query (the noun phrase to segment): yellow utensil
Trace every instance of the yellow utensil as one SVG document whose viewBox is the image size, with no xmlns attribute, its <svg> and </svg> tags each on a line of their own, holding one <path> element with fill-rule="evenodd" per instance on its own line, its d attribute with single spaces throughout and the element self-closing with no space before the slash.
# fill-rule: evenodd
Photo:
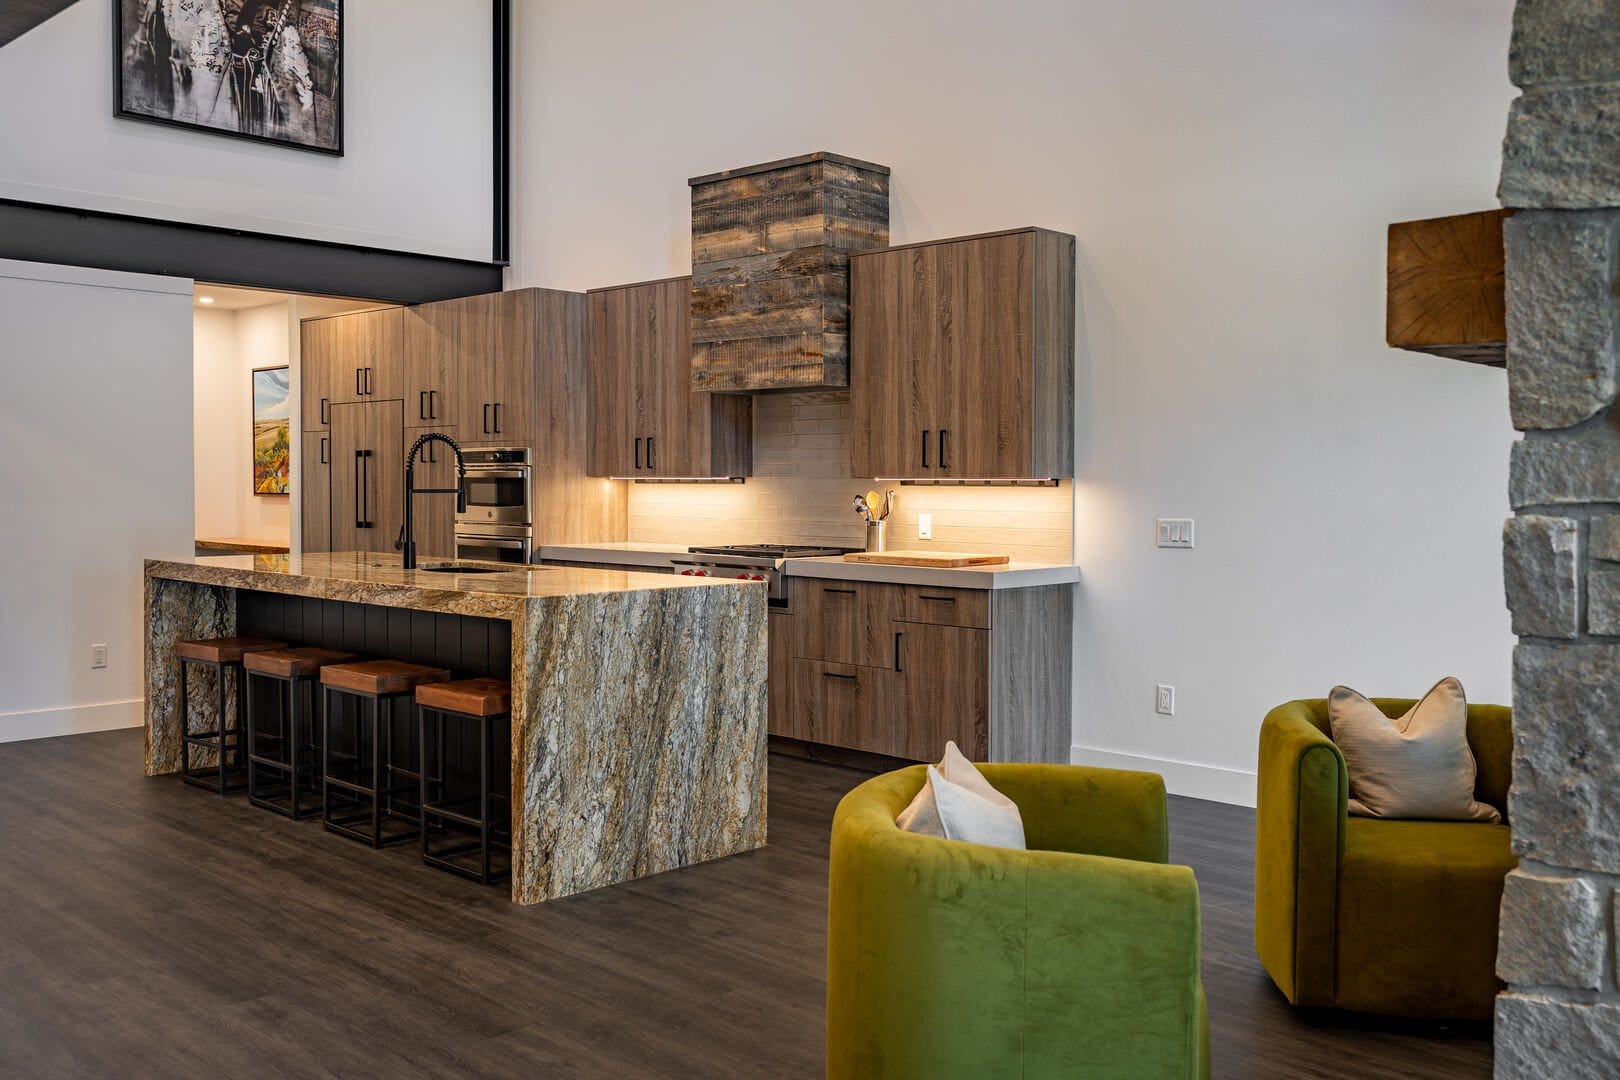
<svg viewBox="0 0 1620 1080">
<path fill-rule="evenodd" d="M 882 520 L 887 513 L 880 499 L 879 493 L 874 489 L 867 492 L 865 498 L 868 507 L 875 520 Z"/>
</svg>

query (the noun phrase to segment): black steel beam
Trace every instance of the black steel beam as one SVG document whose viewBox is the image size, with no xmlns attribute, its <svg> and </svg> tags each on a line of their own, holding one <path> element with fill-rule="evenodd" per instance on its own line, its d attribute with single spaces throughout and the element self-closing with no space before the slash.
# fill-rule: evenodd
<svg viewBox="0 0 1620 1080">
<path fill-rule="evenodd" d="M 247 287 L 408 303 L 421 303 L 502 290 L 503 268 L 494 264 L 77 209 L 0 198 L 0 258 L 53 263 L 180 277 Z"/>
</svg>

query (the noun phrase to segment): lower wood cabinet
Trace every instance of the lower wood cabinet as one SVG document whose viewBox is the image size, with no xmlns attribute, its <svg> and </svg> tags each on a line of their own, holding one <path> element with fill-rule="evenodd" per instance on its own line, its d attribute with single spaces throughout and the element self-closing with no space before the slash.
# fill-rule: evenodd
<svg viewBox="0 0 1620 1080">
<path fill-rule="evenodd" d="M 331 406 L 330 481 L 331 550 L 389 552 L 403 526 L 403 471 L 404 451 L 401 400 L 362 403 L 342 403 Z"/>
<path fill-rule="evenodd" d="M 770 621 L 770 731 L 775 736 L 918 761 L 937 761 L 947 740 L 953 740 L 973 760 L 1067 762 L 1071 735 L 1073 585 L 992 591 L 792 578 L 787 609 L 772 610 Z"/>
</svg>

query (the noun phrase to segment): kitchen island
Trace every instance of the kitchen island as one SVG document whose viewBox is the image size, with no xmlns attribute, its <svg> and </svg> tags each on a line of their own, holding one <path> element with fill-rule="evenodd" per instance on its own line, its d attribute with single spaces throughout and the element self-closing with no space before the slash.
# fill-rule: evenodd
<svg viewBox="0 0 1620 1080">
<path fill-rule="evenodd" d="M 766 838 L 766 595 L 758 583 L 617 571 L 536 566 L 466 574 L 402 569 L 397 559 L 366 551 L 301 555 L 242 555 L 145 562 L 146 770 L 149 776 L 177 772 L 180 764 L 177 640 L 242 634 L 448 667 L 455 673 L 509 678 L 512 688 L 511 761 L 512 899 L 531 904 L 759 847 Z M 213 726 L 213 694 L 194 694 L 191 721 L 194 732 Z"/>
</svg>

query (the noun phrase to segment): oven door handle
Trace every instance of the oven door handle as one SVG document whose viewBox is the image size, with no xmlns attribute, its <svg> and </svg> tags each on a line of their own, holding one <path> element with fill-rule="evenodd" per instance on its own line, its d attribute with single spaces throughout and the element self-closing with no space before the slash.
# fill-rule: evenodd
<svg viewBox="0 0 1620 1080">
<path fill-rule="evenodd" d="M 507 550 L 523 550 L 529 543 L 521 540 L 504 539 L 458 534 L 456 538 L 457 546 L 464 544 L 471 546 L 486 547 Z"/>
</svg>

